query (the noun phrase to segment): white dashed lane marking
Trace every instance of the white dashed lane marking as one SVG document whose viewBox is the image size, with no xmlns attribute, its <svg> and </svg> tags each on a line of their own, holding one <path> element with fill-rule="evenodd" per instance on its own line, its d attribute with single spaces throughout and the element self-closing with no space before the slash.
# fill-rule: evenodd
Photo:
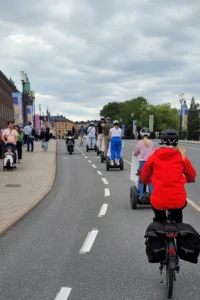
<svg viewBox="0 0 200 300">
<path fill-rule="evenodd" d="M 103 204 L 99 214 L 98 216 L 99 218 L 105 216 L 106 212 L 107 212 L 108 204 Z"/>
<path fill-rule="evenodd" d="M 110 196 L 110 192 L 109 188 L 105 188 L 104 191 L 104 196 L 106 197 Z"/>
<path fill-rule="evenodd" d="M 96 169 L 96 167 L 93 163 L 92 166 L 92 167 Z"/>
<path fill-rule="evenodd" d="M 98 233 L 98 230 L 96 229 L 94 229 L 90 232 L 89 232 L 87 236 L 81 249 L 79 253 L 82 254 L 84 254 L 90 252 L 91 249 Z"/>
<path fill-rule="evenodd" d="M 102 181 L 105 182 L 103 183 L 107 185 L 108 183 L 108 181 L 104 178 L 102 178 Z"/>
<path fill-rule="evenodd" d="M 99 171 L 96 172 L 101 176 L 103 174 Z"/>
<path fill-rule="evenodd" d="M 70 294 L 72 289 L 67 287 L 62 287 L 60 291 L 57 295 L 55 299 L 56 300 L 67 300 Z"/>
</svg>

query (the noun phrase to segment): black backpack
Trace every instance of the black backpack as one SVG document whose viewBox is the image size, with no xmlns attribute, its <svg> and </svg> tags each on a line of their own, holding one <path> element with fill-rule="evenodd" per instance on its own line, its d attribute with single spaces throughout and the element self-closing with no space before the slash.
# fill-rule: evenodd
<svg viewBox="0 0 200 300">
<path fill-rule="evenodd" d="M 164 261 L 166 257 L 165 244 L 166 238 L 165 229 L 163 224 L 158 222 L 152 222 L 148 227 L 145 234 L 146 242 L 145 241 L 146 247 L 146 252 L 148 259 L 149 262 L 152 263 L 158 263 Z"/>
<path fill-rule="evenodd" d="M 36 132 L 35 128 L 32 128 L 32 133 L 31 134 L 34 138 L 36 136 Z"/>
<path fill-rule="evenodd" d="M 179 258 L 186 261 L 193 263 L 198 263 L 198 257 L 200 253 L 200 236 L 198 232 L 190 225 L 185 223 L 177 223 L 178 234 L 177 239 L 177 247 Z"/>
</svg>

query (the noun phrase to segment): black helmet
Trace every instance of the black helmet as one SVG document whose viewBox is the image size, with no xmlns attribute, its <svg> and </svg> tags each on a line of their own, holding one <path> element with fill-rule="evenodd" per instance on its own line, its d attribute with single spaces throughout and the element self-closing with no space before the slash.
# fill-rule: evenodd
<svg viewBox="0 0 200 300">
<path fill-rule="evenodd" d="M 161 139 L 161 143 L 159 144 L 164 144 L 168 146 L 173 145 L 171 146 L 176 146 L 178 143 L 179 138 L 179 134 L 176 130 L 172 129 L 168 129 L 164 130 L 161 134 L 160 139 Z"/>
<path fill-rule="evenodd" d="M 107 117 L 106 120 L 107 123 L 111 123 L 111 118 L 109 117 Z"/>
</svg>

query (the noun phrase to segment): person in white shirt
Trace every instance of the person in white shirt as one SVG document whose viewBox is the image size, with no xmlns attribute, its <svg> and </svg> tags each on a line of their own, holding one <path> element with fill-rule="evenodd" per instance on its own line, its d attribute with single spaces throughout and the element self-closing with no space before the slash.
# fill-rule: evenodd
<svg viewBox="0 0 200 300">
<path fill-rule="evenodd" d="M 114 127 L 110 129 L 109 133 L 109 137 L 111 148 L 111 165 L 114 165 L 115 156 L 117 156 L 116 163 L 118 166 L 120 163 L 121 156 L 122 142 L 122 130 L 123 129 L 119 128 L 119 122 L 120 121 L 116 120 L 114 122 L 113 120 Z"/>
<path fill-rule="evenodd" d="M 95 123 L 91 122 L 87 130 L 87 134 L 89 142 L 89 147 L 90 147 L 94 148 L 95 142 L 95 138 L 96 130 L 94 126 L 94 124 Z"/>
</svg>

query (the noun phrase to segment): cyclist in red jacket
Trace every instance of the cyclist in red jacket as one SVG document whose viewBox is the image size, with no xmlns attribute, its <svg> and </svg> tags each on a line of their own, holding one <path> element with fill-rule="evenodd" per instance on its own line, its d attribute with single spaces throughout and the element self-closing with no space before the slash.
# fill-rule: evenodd
<svg viewBox="0 0 200 300">
<path fill-rule="evenodd" d="M 178 146 L 179 135 L 174 129 L 167 129 L 161 133 L 161 143 L 162 147 L 154 151 L 150 157 L 149 157 L 144 166 L 141 173 L 141 182 L 145 184 L 153 183 L 153 190 L 150 201 L 155 214 L 154 221 L 161 222 L 166 221 L 166 210 L 172 210 L 171 215 L 172 219 L 176 222 L 182 222 L 183 217 L 182 210 L 187 204 L 187 195 L 184 186 L 186 182 L 190 183 L 194 182 L 196 176 L 196 172 L 188 158 L 186 157 L 182 148 Z"/>
</svg>

